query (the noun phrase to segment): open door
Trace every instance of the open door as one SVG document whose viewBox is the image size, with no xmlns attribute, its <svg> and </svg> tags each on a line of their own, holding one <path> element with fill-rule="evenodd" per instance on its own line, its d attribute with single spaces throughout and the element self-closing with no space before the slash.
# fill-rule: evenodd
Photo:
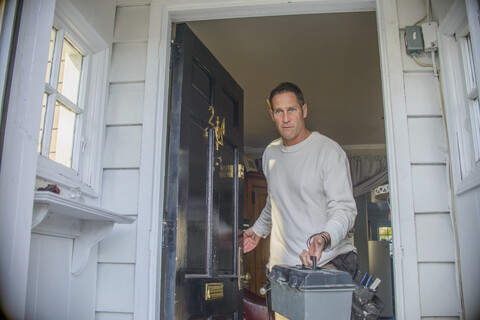
<svg viewBox="0 0 480 320">
<path fill-rule="evenodd" d="M 243 296 L 242 277 L 242 251 L 239 247 L 241 234 L 243 206 L 243 168 L 239 162 L 243 157 L 243 91 L 216 59 L 184 23 L 176 26 L 175 41 L 172 45 L 172 58 L 171 109 L 170 122 L 167 202 L 163 228 L 162 291 L 161 315 L 163 319 L 243 319 L 242 308 Z"/>
</svg>

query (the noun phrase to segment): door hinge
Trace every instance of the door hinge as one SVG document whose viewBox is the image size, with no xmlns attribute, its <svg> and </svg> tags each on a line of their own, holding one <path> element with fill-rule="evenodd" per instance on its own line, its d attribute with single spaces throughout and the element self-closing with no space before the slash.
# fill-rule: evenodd
<svg viewBox="0 0 480 320">
<path fill-rule="evenodd" d="M 171 50 L 170 65 L 170 69 L 172 69 L 174 65 L 175 65 L 179 62 L 180 58 L 180 44 L 173 41 L 171 43 Z"/>
<path fill-rule="evenodd" d="M 175 228 L 174 221 L 170 220 L 164 220 L 162 227 L 163 236 L 162 239 L 162 248 L 164 249 L 168 247 L 170 247 L 174 245 L 174 240 Z"/>
</svg>

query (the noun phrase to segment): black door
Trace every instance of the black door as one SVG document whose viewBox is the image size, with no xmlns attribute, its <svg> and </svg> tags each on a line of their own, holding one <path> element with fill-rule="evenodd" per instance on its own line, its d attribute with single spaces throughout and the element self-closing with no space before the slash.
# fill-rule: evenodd
<svg viewBox="0 0 480 320">
<path fill-rule="evenodd" d="M 170 117 L 167 205 L 164 221 L 164 236 L 162 264 L 162 319 L 243 319 L 242 304 L 243 291 L 241 275 L 242 271 L 242 251 L 239 247 L 243 198 L 243 169 L 240 165 L 243 154 L 243 91 L 216 59 L 184 23 L 176 26 L 176 34 L 172 52 L 171 112 Z"/>
</svg>

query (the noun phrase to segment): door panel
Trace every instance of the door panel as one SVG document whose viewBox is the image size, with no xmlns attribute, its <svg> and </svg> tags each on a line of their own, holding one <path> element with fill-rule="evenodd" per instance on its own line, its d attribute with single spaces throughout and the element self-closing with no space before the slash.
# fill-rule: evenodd
<svg viewBox="0 0 480 320">
<path fill-rule="evenodd" d="M 185 24 L 179 24 L 176 29 L 175 45 L 172 54 L 172 84 L 170 124 L 167 203 L 164 219 L 164 233 L 162 267 L 162 305 L 161 315 L 163 319 L 242 319 L 242 304 L 243 290 L 240 279 L 242 272 L 242 255 L 238 239 L 241 234 L 241 218 L 243 211 L 243 202 L 238 200 L 243 196 L 243 181 L 239 167 L 243 154 L 243 91 L 234 80 Z"/>
</svg>

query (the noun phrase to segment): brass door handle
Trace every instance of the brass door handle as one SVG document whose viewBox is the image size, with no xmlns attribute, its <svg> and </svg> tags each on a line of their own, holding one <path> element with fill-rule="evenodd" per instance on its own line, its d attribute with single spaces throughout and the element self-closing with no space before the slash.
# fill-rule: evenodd
<svg viewBox="0 0 480 320">
<path fill-rule="evenodd" d="M 250 273 L 248 271 L 245 275 L 241 275 L 240 278 L 243 279 L 248 282 L 248 281 L 252 280 L 250 279 L 252 278 Z"/>
</svg>

